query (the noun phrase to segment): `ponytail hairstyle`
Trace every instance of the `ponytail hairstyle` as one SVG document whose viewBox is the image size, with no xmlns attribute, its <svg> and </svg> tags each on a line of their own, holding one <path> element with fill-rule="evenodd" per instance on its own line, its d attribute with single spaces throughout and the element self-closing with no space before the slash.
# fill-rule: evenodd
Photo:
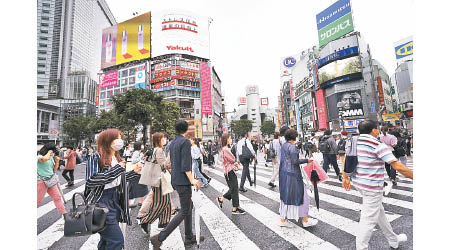
<svg viewBox="0 0 450 250">
<path fill-rule="evenodd" d="M 113 128 L 102 131 L 97 138 L 97 148 L 100 155 L 99 167 L 102 168 L 106 166 L 111 166 L 112 156 L 111 150 L 112 151 L 111 145 L 114 140 L 119 138 L 119 134 L 122 138 L 123 137 L 122 133 L 117 129 Z M 116 151 L 114 154 L 118 162 L 122 161 L 119 151 Z"/>
</svg>

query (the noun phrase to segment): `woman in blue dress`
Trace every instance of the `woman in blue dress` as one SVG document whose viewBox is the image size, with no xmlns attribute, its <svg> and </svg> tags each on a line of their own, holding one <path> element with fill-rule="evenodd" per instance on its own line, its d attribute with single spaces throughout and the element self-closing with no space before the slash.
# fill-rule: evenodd
<svg viewBox="0 0 450 250">
<path fill-rule="evenodd" d="M 299 159 L 299 151 L 295 144 L 296 139 L 298 135 L 297 131 L 290 129 L 285 132 L 286 143 L 283 144 L 281 148 L 279 176 L 280 204 L 280 227 L 293 227 L 285 220 L 289 219 L 293 219 L 297 221 L 301 218 L 303 227 L 308 227 L 316 225 L 318 221 L 312 218 L 308 218 L 310 199 L 306 191 L 305 185 L 304 185 L 300 168 L 300 165 L 314 161 L 310 159 Z"/>
</svg>

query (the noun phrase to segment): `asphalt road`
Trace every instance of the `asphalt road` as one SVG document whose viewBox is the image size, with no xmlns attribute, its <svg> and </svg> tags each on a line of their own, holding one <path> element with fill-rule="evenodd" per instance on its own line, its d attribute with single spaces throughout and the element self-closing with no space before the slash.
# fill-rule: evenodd
<svg viewBox="0 0 450 250">
<path fill-rule="evenodd" d="M 205 236 L 205 241 L 200 244 L 200 249 L 355 249 L 355 236 L 360 213 L 359 208 L 362 200 L 358 192 L 353 189 L 349 192 L 344 191 L 333 170 L 329 171 L 329 180 L 319 184 L 320 208 L 317 212 L 313 196 L 311 199 L 310 216 L 320 220 L 316 226 L 303 229 L 300 223 L 292 221 L 295 227 L 287 229 L 278 227 L 279 215 L 279 198 L 278 187 L 271 188 L 267 185 L 272 170 L 271 166 L 265 168 L 262 154 L 259 154 L 259 163 L 256 170 L 257 187 L 251 187 L 246 183 L 247 192 L 240 194 L 240 206 L 248 213 L 244 215 L 231 215 L 231 202 L 225 201 L 221 210 L 217 205 L 215 199 L 227 190 L 226 182 L 221 167 L 210 169 L 208 175 L 213 178 L 209 186 L 201 189 L 197 194 L 201 197 L 201 206 L 198 210 L 201 216 L 200 224 L 201 234 Z M 55 208 L 51 198 L 47 196 L 38 209 L 37 227 L 38 249 L 56 249 L 60 250 L 85 249 L 97 249 L 98 235 L 69 238 L 63 236 L 63 221 L 61 216 Z M 400 175 L 399 185 L 383 200 L 384 208 L 395 233 L 407 233 L 408 241 L 401 244 L 398 249 L 413 249 L 413 183 Z M 139 207 L 130 209 L 133 225 L 126 228 L 125 249 L 152 249 L 148 235 L 144 235 L 140 230 L 135 220 Z M 79 164 L 75 171 L 75 185 L 69 188 L 65 187 L 66 182 L 61 175 L 62 171 L 58 171 L 63 192 L 68 201 L 72 198 L 72 193 L 84 191 L 85 164 Z M 163 244 L 163 249 L 197 249 L 196 245 L 185 246 L 181 243 L 184 236 L 184 225 L 183 222 Z M 369 249 L 390 249 L 386 240 L 378 226 L 372 236 Z M 155 223 L 151 230 L 151 236 L 159 231 Z M 175 206 L 180 205 L 175 194 L 174 200 Z M 412 159 L 408 159 L 408 166 L 412 169 Z M 250 171 L 253 180 L 253 164 Z M 70 208 L 72 202 L 68 202 L 66 208 Z M 240 182 L 240 170 L 238 176 Z"/>
</svg>

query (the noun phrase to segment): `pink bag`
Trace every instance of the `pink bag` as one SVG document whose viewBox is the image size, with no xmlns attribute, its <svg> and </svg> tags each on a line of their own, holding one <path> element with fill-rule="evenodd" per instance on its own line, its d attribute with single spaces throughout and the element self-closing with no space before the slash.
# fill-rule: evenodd
<svg viewBox="0 0 450 250">
<path fill-rule="evenodd" d="M 309 181 L 311 178 L 311 172 L 314 168 L 317 171 L 320 181 L 316 183 L 320 183 L 325 180 L 328 179 L 328 175 L 327 174 L 319 164 L 315 161 L 312 162 L 307 164 L 304 168 L 305 171 L 308 176 Z"/>
</svg>

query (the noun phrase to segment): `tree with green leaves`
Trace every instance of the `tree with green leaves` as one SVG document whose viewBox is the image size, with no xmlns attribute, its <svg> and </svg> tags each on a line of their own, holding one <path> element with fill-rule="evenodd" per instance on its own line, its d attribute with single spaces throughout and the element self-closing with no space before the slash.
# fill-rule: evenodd
<svg viewBox="0 0 450 250">
<path fill-rule="evenodd" d="M 240 120 L 235 120 L 231 122 L 231 129 L 232 131 L 238 138 L 244 133 L 250 132 L 252 128 L 252 121 L 244 119 Z"/>
<path fill-rule="evenodd" d="M 157 132 L 161 132 L 163 131 L 167 133 L 169 137 L 174 137 L 176 134 L 174 126 L 175 122 L 180 118 L 180 108 L 175 102 L 163 100 L 161 103 L 160 112 L 156 113 L 152 120 L 151 127 L 152 131 Z"/>
<path fill-rule="evenodd" d="M 69 136 L 69 137 L 74 139 L 76 145 L 79 145 L 80 141 L 84 139 L 88 139 L 90 142 L 93 139 L 95 131 L 92 127 L 92 123 L 96 120 L 95 116 L 75 116 L 68 119 L 63 123 L 62 128 L 63 132 Z"/>
<path fill-rule="evenodd" d="M 264 121 L 261 126 L 261 133 L 268 136 L 274 133 L 275 132 L 276 124 L 271 121 Z"/>
</svg>

